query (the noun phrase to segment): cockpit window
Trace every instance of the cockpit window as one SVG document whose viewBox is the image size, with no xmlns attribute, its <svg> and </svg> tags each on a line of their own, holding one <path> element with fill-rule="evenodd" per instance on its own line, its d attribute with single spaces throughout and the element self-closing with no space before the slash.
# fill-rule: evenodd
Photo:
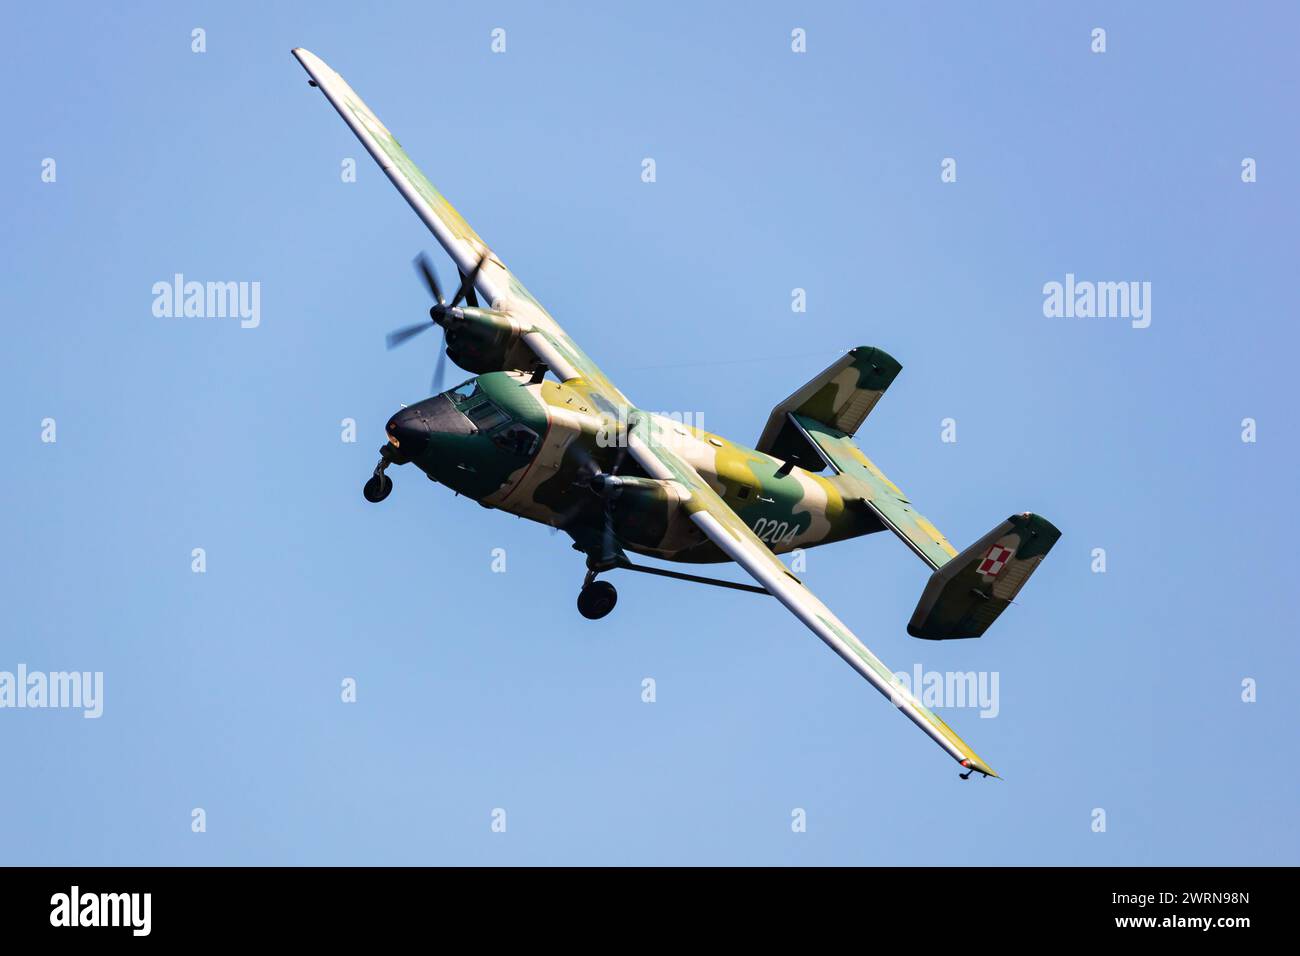
<svg viewBox="0 0 1300 956">
<path fill-rule="evenodd" d="M 470 408 L 464 409 L 464 413 L 473 423 L 480 432 L 487 432 L 510 420 L 510 417 L 491 401 L 485 400 Z"/>
<path fill-rule="evenodd" d="M 480 392 L 477 379 L 472 379 L 451 390 L 450 394 L 452 401 L 457 404 L 461 404 Z"/>
</svg>

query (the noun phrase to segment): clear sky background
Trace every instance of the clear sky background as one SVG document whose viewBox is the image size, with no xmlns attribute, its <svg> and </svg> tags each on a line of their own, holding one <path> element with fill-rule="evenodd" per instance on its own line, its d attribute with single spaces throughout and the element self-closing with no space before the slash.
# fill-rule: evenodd
<svg viewBox="0 0 1300 956">
<path fill-rule="evenodd" d="M 2 165 L 4 350 L 0 669 L 104 671 L 104 714 L 0 709 L 0 862 L 79 864 L 392 863 L 1297 864 L 1296 428 L 1297 14 L 1283 4 L 744 4 L 409 4 L 28 5 L 5 10 L 0 75 L 9 94 Z M 892 668 L 998 672 L 1001 712 L 940 711 L 1006 780 L 958 780 L 956 765 L 773 600 L 638 576 L 617 576 L 619 608 L 599 624 L 576 614 L 584 561 L 563 536 L 459 499 L 405 467 L 382 506 L 361 498 L 389 414 L 427 394 L 435 336 L 388 354 L 382 335 L 427 313 L 409 260 L 425 248 L 449 277 L 449 261 L 290 55 L 301 44 L 348 78 L 436 184 L 577 340 L 641 407 L 701 413 L 707 428 L 750 443 L 775 404 L 854 344 L 886 348 L 905 368 L 857 439 L 959 548 L 1022 509 L 1048 515 L 1065 535 L 1013 607 L 982 640 L 932 645 L 905 635 L 927 569 L 887 533 L 809 552 L 806 581 Z M 262 324 L 153 316 L 151 286 L 179 272 L 199 281 L 260 281 Z M 1042 286 L 1065 278 L 1152 282 L 1152 323 L 1044 317 Z M 792 28 L 807 29 L 807 54 L 790 52 Z M 507 53 L 489 52 L 492 28 L 506 29 Z M 940 183 L 943 158 L 957 159 L 957 183 Z M 1258 161 L 1258 183 L 1241 182 L 1242 158 Z M 792 288 L 807 289 L 807 313 L 791 313 Z M 1090 52 L 1092 28 L 1107 29 L 1107 52 Z M 192 28 L 207 30 L 207 53 L 191 53 Z M 340 181 L 344 158 L 358 159 L 358 182 Z M 507 573 L 491 573 L 492 548 L 506 549 Z M 642 158 L 656 159 L 657 183 L 641 182 Z M 1258 442 L 1241 441 L 1244 417 L 1258 420 Z M 194 547 L 206 549 L 207 573 L 190 572 Z M 506 809 L 507 832 L 490 832 L 492 809 Z M 340 702 L 345 677 L 357 680 L 357 703 Z M 1241 702 L 1243 679 L 1257 680 L 1258 702 Z M 57 420 L 57 443 L 40 441 L 45 417 Z M 643 678 L 657 681 L 657 703 L 641 702 Z M 41 182 L 43 158 L 57 160 L 57 182 Z M 360 440 L 339 440 L 350 416 Z"/>
</svg>

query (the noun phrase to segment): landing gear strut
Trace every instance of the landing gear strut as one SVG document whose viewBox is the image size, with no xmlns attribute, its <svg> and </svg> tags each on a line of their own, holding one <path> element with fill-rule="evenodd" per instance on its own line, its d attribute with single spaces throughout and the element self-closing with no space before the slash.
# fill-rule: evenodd
<svg viewBox="0 0 1300 956">
<path fill-rule="evenodd" d="M 595 581 L 597 570 L 589 570 L 577 599 L 578 610 L 587 619 L 596 620 L 607 616 L 613 609 L 617 601 L 617 592 L 613 585 L 605 581 Z"/>
<path fill-rule="evenodd" d="M 388 450 L 389 445 L 384 445 L 380 451 L 380 461 L 376 466 L 372 476 L 365 484 L 363 488 L 363 495 L 367 501 L 374 503 L 382 502 L 391 492 L 393 485 L 392 479 L 384 473 L 391 461 Z"/>
<path fill-rule="evenodd" d="M 593 620 L 602 618 L 612 611 L 617 601 L 617 593 L 614 587 L 607 582 L 594 580 L 598 574 L 617 569 L 627 570 L 765 595 L 770 594 L 765 588 L 751 585 L 695 575 L 631 563 L 624 554 L 613 557 L 599 557 L 589 553 L 587 561 L 588 571 L 578 598 L 578 609 L 583 616 Z"/>
</svg>

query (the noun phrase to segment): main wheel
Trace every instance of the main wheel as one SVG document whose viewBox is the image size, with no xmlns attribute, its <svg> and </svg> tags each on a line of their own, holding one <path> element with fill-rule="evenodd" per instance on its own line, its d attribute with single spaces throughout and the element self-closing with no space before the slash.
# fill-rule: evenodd
<svg viewBox="0 0 1300 956">
<path fill-rule="evenodd" d="M 363 494 L 366 500 L 373 503 L 381 502 L 388 496 L 392 489 L 393 485 L 392 479 L 385 474 L 372 476 L 364 485 Z"/>
<path fill-rule="evenodd" d="M 582 588 L 577 599 L 578 610 L 586 618 L 594 620 L 602 618 L 612 611 L 617 601 L 617 593 L 614 586 L 604 581 L 597 581 Z"/>
</svg>

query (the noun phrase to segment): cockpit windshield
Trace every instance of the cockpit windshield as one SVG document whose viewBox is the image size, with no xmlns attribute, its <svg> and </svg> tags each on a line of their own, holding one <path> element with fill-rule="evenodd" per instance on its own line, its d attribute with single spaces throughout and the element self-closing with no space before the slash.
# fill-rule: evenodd
<svg viewBox="0 0 1300 956">
<path fill-rule="evenodd" d="M 539 442 L 539 436 L 532 428 L 513 420 L 511 414 L 489 398 L 480 386 L 476 377 L 445 393 L 456 409 L 473 428 L 475 434 L 488 435 L 496 445 L 516 455 L 527 456 L 534 452 Z"/>
<path fill-rule="evenodd" d="M 455 404 L 460 405 L 476 395 L 481 393 L 477 379 L 472 379 L 451 390 L 449 394 L 451 399 Z"/>
</svg>

